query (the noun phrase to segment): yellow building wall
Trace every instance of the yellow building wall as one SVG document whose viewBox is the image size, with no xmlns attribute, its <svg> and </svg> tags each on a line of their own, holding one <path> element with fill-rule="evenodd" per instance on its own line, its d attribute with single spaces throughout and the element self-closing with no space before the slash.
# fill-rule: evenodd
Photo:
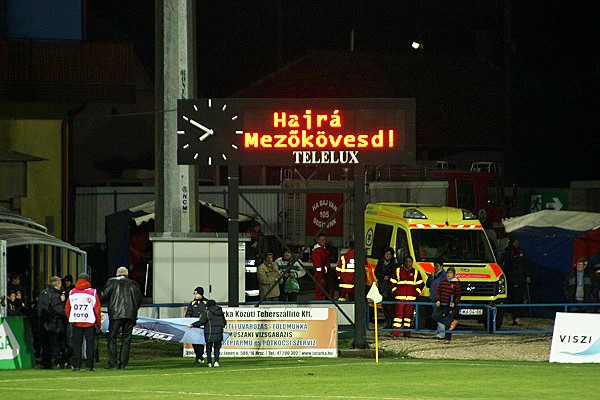
<svg viewBox="0 0 600 400">
<path fill-rule="evenodd" d="M 43 158 L 48 161 L 28 162 L 27 181 L 27 197 L 21 199 L 20 207 L 22 215 L 48 227 L 49 233 L 58 238 L 62 238 L 62 200 L 61 196 L 62 180 L 62 120 L 0 120 L 0 147 Z M 53 226 L 48 226 L 48 216 L 53 222 Z"/>
</svg>

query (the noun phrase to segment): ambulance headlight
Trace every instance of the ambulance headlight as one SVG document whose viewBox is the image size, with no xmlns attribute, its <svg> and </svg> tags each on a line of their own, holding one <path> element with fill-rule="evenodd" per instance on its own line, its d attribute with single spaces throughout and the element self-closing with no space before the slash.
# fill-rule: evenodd
<svg viewBox="0 0 600 400">
<path fill-rule="evenodd" d="M 476 220 L 477 218 L 477 216 L 472 212 L 468 210 L 462 208 L 463 220 Z"/>
<path fill-rule="evenodd" d="M 501 275 L 497 283 L 497 294 L 505 294 L 506 292 L 506 281 L 504 273 L 503 275 Z"/>
<path fill-rule="evenodd" d="M 403 213 L 403 217 L 409 219 L 427 219 L 427 217 L 420 211 L 416 209 L 405 209 Z"/>
</svg>

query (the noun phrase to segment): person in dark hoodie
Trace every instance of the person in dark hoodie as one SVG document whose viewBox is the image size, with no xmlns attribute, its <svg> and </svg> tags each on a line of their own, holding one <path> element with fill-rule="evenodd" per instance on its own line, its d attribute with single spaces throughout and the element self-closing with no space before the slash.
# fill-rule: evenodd
<svg viewBox="0 0 600 400">
<path fill-rule="evenodd" d="M 101 328 L 101 306 L 99 297 L 96 289 L 91 288 L 89 275 L 85 273 L 80 273 L 74 287 L 70 291 L 65 307 L 66 314 L 72 327 L 71 336 L 73 347 L 73 352 L 71 360 L 71 367 L 73 371 L 79 371 L 81 366 L 82 345 L 84 338 L 86 345 L 86 371 L 94 371 L 94 341 L 95 327 Z"/>
<path fill-rule="evenodd" d="M 64 294 L 62 294 L 62 282 L 60 277 L 56 276 L 52 276 L 48 288 L 41 292 L 39 299 L 38 314 L 42 329 L 42 358 L 41 362 L 44 369 L 51 369 L 55 364 L 63 368 L 69 360 L 63 359 L 63 355 L 59 354 L 56 348 L 57 342 L 57 335 L 65 330 L 63 322 L 66 318 L 64 303 Z"/>
<path fill-rule="evenodd" d="M 203 287 L 197 287 L 194 291 L 194 298 L 187 308 L 185 315 L 186 318 L 199 318 L 202 313 L 206 310 L 206 306 L 207 300 L 204 296 L 204 291 Z M 204 357 L 203 359 L 204 349 L 204 344 L 192 344 L 194 350 L 195 356 L 195 360 L 194 364 L 199 364 L 204 363 Z"/>
<path fill-rule="evenodd" d="M 219 367 L 220 351 L 223 339 L 223 331 L 227 323 L 222 308 L 216 305 L 215 300 L 208 300 L 206 304 L 207 309 L 200 315 L 199 320 L 188 326 L 191 328 L 204 326 L 204 335 L 206 344 L 207 362 L 209 367 Z M 212 352 L 214 348 L 214 364 L 212 361 Z"/>
</svg>

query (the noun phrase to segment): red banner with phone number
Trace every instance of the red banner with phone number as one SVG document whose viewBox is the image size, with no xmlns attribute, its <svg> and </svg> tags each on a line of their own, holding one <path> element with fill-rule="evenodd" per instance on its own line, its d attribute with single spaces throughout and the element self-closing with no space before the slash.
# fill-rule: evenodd
<svg viewBox="0 0 600 400">
<path fill-rule="evenodd" d="M 341 206 L 343 202 L 343 193 L 312 193 L 307 195 L 306 231 L 306 236 L 314 236 L 325 224 Z M 340 237 L 343 236 L 343 210 L 340 209 L 324 230 L 324 234 L 328 236 Z"/>
</svg>

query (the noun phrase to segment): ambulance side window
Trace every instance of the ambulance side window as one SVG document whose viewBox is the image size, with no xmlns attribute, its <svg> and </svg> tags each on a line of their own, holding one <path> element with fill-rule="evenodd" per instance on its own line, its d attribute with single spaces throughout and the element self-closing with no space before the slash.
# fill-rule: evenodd
<svg viewBox="0 0 600 400">
<path fill-rule="evenodd" d="M 393 231 L 393 227 L 390 225 L 380 224 L 376 224 L 374 234 L 373 243 L 371 251 L 371 257 L 380 260 L 378 259 L 382 258 L 384 249 L 390 246 L 391 239 Z"/>
<path fill-rule="evenodd" d="M 401 263 L 404 258 L 408 255 L 410 255 L 407 237 L 407 233 L 401 228 L 398 228 L 396 234 L 396 255 L 399 263 Z"/>
</svg>

